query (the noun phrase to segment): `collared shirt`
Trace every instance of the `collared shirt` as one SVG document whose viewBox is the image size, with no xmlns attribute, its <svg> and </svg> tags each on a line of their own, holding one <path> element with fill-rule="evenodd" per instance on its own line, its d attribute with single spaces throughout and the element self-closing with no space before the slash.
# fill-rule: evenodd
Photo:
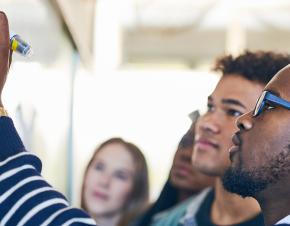
<svg viewBox="0 0 290 226">
<path fill-rule="evenodd" d="M 275 225 L 290 225 L 290 215 L 287 216 L 277 222 Z"/>
<path fill-rule="evenodd" d="M 216 226 L 218 225 L 211 221 L 211 209 L 213 204 L 214 198 L 214 194 L 215 196 L 214 190 L 213 190 L 209 192 L 201 205 L 196 213 L 195 217 L 196 225 L 203 226 Z M 263 226 L 264 224 L 263 215 L 260 213 L 256 215 L 249 219 L 245 219 L 244 221 L 233 224 L 230 226 Z M 182 226 L 186 226 L 188 225 L 184 225 Z"/>
</svg>

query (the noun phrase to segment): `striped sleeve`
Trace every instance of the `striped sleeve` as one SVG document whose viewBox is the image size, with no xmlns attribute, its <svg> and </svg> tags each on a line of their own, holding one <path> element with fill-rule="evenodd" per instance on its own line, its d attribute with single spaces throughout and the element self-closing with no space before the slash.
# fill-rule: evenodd
<svg viewBox="0 0 290 226">
<path fill-rule="evenodd" d="M 37 156 L 24 150 L 24 147 L 15 129 L 11 119 L 7 117 L 1 117 L 0 120 L 0 225 L 48 225 L 77 225 L 81 226 L 96 225 L 95 221 L 88 216 L 84 211 L 73 207 L 67 202 L 66 198 L 47 183 L 40 174 L 41 170 L 41 162 Z"/>
</svg>

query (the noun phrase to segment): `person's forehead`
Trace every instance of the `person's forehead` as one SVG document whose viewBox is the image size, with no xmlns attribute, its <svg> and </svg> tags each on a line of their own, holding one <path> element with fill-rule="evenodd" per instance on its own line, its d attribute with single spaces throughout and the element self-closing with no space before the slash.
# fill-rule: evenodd
<svg viewBox="0 0 290 226">
<path fill-rule="evenodd" d="M 261 85 L 252 81 L 250 81 L 238 75 L 227 75 L 229 76 L 222 77 L 215 89 L 209 97 L 209 100 L 219 100 L 221 101 L 225 99 L 229 99 L 238 100 L 247 105 L 247 102 L 252 100 L 254 97 L 254 101 L 255 103 L 257 98 L 258 98 L 264 87 Z"/>
<path fill-rule="evenodd" d="M 228 91 L 244 91 L 246 86 L 247 88 L 249 87 L 253 88 L 261 86 L 260 85 L 260 83 L 253 81 L 250 80 L 238 74 L 229 74 L 222 77 L 221 78 L 217 84 L 214 91 L 220 89 L 222 89 Z"/>
<path fill-rule="evenodd" d="M 265 90 L 272 91 L 273 91 L 279 94 L 280 96 L 281 97 L 290 100 L 290 66 L 287 66 L 274 76 L 274 78 L 269 82 L 265 88 Z"/>
</svg>

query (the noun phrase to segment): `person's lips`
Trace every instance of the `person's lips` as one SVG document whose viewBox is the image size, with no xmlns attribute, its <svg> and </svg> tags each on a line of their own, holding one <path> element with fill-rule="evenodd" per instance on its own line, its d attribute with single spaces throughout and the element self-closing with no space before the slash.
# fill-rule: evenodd
<svg viewBox="0 0 290 226">
<path fill-rule="evenodd" d="M 173 173 L 178 176 L 183 176 L 183 177 L 191 175 L 192 173 L 191 165 L 189 166 L 181 164 L 176 164 L 173 168 Z"/>
<path fill-rule="evenodd" d="M 215 140 L 204 137 L 200 137 L 195 140 L 195 148 L 203 150 L 214 149 L 218 149 L 219 145 L 218 144 Z"/>
<path fill-rule="evenodd" d="M 236 153 L 240 151 L 240 147 L 241 143 L 240 133 L 238 132 L 237 132 L 233 135 L 232 140 L 233 144 L 234 144 L 229 150 L 230 157 L 231 161 L 233 161 L 233 157 Z"/>
<path fill-rule="evenodd" d="M 240 133 L 238 132 L 237 132 L 233 135 L 232 140 L 233 144 L 237 146 L 239 146 L 241 143 Z"/>
<path fill-rule="evenodd" d="M 97 191 L 93 191 L 93 197 L 97 199 L 104 200 L 106 200 L 110 197 L 108 195 L 103 192 Z"/>
</svg>

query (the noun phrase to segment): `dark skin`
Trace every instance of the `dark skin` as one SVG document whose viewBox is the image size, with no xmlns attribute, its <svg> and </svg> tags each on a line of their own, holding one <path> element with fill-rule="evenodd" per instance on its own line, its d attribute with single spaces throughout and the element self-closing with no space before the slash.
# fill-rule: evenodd
<svg viewBox="0 0 290 226">
<path fill-rule="evenodd" d="M 215 179 L 214 177 L 211 177 L 201 173 L 197 170 L 193 168 L 191 163 L 191 159 L 193 148 L 193 143 L 195 123 L 194 121 L 191 126 L 187 132 L 182 138 L 179 144 L 173 160 L 173 163 L 170 174 L 170 180 L 173 186 L 178 189 L 178 199 L 180 202 L 188 198 L 194 194 L 209 186 L 213 186 Z"/>
<path fill-rule="evenodd" d="M 265 172 L 263 175 L 274 179 L 274 183 L 270 183 L 265 189 L 257 193 L 254 198 L 259 202 L 264 216 L 265 225 L 269 226 L 274 224 L 278 221 L 290 214 L 290 210 L 289 206 L 290 200 L 290 163 L 289 150 L 286 148 L 289 144 L 290 122 L 290 111 L 282 107 L 276 106 L 273 108 L 267 108 L 258 117 L 253 117 L 253 111 L 249 112 L 238 118 L 237 123 L 241 133 L 241 138 L 242 143 L 239 147 L 237 154 L 241 156 L 242 165 L 242 169 L 249 170 L 254 167 L 259 168 L 274 161 L 280 154 L 285 152 L 286 156 L 280 159 L 278 163 L 275 163 L 275 171 Z M 289 65 L 278 72 L 275 76 L 268 84 L 264 90 L 270 91 L 278 95 L 288 101 L 290 101 L 290 94 L 289 90 L 290 78 L 290 67 Z"/>
<path fill-rule="evenodd" d="M 0 11 L 0 107 L 3 107 L 2 96 L 2 91 L 6 81 L 9 69 L 11 62 L 11 58 L 12 52 L 10 49 L 10 44 L 9 31 L 8 20 L 5 14 L 5 13 Z"/>
</svg>

